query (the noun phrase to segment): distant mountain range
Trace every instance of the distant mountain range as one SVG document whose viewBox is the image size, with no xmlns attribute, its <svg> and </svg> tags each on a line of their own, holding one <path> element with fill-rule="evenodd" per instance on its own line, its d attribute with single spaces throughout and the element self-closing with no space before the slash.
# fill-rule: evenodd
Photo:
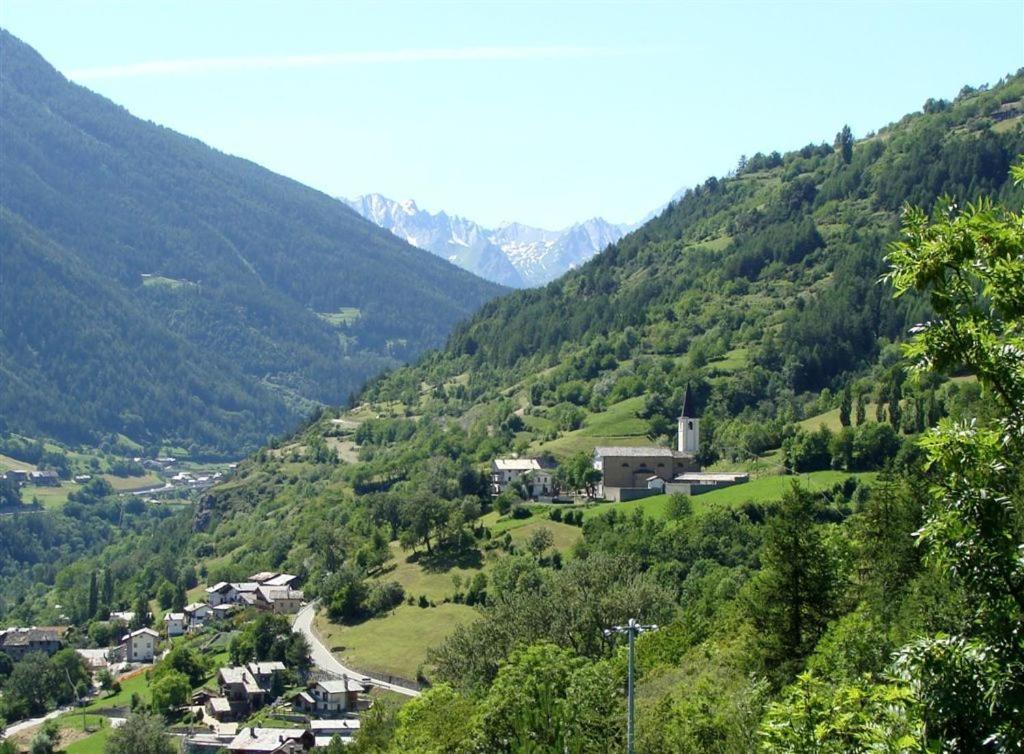
<svg viewBox="0 0 1024 754">
<path fill-rule="evenodd" d="M 0 29 L 0 429 L 94 445 L 120 435 L 151 448 L 168 447 L 197 456 L 238 455 L 261 445 L 269 435 L 291 428 L 318 403 L 340 403 L 370 377 L 443 343 L 455 324 L 505 290 L 396 238 L 330 197 L 248 161 L 223 154 L 194 139 L 137 118 L 110 101 L 66 79 L 27 45 Z"/>
<path fill-rule="evenodd" d="M 516 288 L 540 286 L 579 266 L 637 226 L 626 224 L 613 224 L 601 218 L 594 218 L 557 231 L 536 228 L 518 223 L 511 223 L 490 230 L 470 220 L 443 212 L 432 213 L 418 208 L 413 200 L 397 201 L 374 193 L 343 201 L 363 216 L 413 245 L 432 252 L 465 269 L 493 282 Z"/>
</svg>

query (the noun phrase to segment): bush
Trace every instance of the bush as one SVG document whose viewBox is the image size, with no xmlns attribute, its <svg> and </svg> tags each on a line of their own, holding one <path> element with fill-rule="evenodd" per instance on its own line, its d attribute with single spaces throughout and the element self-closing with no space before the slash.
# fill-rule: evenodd
<svg viewBox="0 0 1024 754">
<path fill-rule="evenodd" d="M 376 585 L 371 588 L 364 603 L 366 612 L 375 615 L 385 612 L 401 604 L 405 596 L 403 587 L 396 580 Z"/>
</svg>

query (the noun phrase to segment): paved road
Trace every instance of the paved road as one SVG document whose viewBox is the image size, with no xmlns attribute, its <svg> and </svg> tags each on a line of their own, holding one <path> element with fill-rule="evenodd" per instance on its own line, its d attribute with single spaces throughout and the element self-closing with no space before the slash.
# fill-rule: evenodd
<svg viewBox="0 0 1024 754">
<path fill-rule="evenodd" d="M 66 707 L 55 710 L 44 716 L 36 718 L 25 720 L 9 725 L 0 735 L 0 740 L 26 730 L 42 724 L 46 721 L 58 717 L 71 708 Z"/>
<path fill-rule="evenodd" d="M 346 667 L 339 662 L 315 634 L 312 628 L 313 619 L 316 612 L 316 603 L 312 603 L 302 608 L 296 615 L 293 624 L 293 631 L 301 633 L 307 638 L 311 648 L 311 657 L 313 662 L 319 669 L 340 675 L 347 675 L 354 678 L 366 678 L 365 674 Z M 369 677 L 369 682 L 378 687 L 408 696 L 419 696 L 419 692 L 403 686 L 393 684 L 379 678 Z"/>
</svg>

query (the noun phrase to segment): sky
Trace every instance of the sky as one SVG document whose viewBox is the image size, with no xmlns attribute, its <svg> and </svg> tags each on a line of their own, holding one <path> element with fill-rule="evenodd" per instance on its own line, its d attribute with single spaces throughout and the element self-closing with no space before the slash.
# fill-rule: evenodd
<svg viewBox="0 0 1024 754">
<path fill-rule="evenodd" d="M 0 25 L 31 45 L 67 77 L 111 99 L 137 115 L 198 138 L 225 152 L 244 157 L 337 197 L 377 192 L 396 199 L 414 198 L 421 208 L 458 214 L 491 227 L 511 220 L 555 229 L 598 215 L 615 222 L 635 222 L 677 191 L 733 169 L 741 156 L 832 140 L 844 123 L 859 137 L 918 109 L 928 97 L 952 99 L 964 84 L 992 83 L 1024 66 L 1024 0 L 956 2 L 470 2 L 190 2 L 51 2 L 47 0 L 1 0 Z"/>
</svg>

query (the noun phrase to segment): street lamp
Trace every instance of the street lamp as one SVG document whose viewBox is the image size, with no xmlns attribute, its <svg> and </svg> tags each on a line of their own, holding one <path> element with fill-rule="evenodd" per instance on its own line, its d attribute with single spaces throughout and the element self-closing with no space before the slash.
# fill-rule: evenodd
<svg viewBox="0 0 1024 754">
<path fill-rule="evenodd" d="M 628 673 L 627 696 L 627 754 L 634 754 L 635 714 L 634 672 L 635 639 L 639 634 L 658 630 L 658 625 L 643 625 L 631 618 L 626 625 L 616 626 L 604 630 L 604 635 L 609 638 L 614 634 L 625 634 L 628 638 Z"/>
</svg>

